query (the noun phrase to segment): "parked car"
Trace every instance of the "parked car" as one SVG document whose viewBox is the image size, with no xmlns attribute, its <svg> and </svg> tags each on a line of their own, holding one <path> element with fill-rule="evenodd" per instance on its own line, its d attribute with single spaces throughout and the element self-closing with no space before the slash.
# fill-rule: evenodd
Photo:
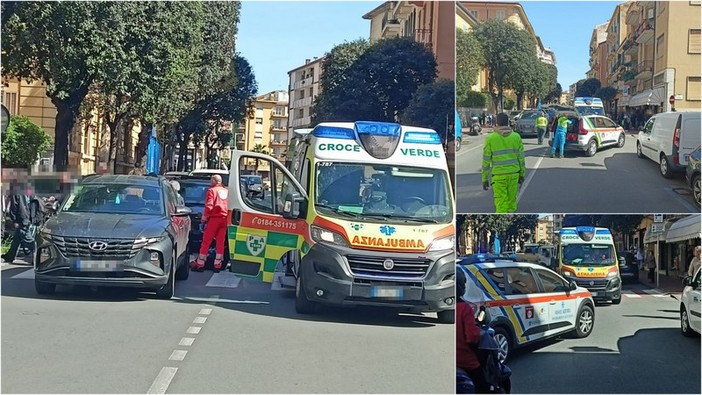
<svg viewBox="0 0 702 395">
<path fill-rule="evenodd" d="M 241 187 L 246 193 L 250 198 L 255 196 L 261 199 L 265 198 L 265 192 L 262 177 L 259 175 L 242 175 L 238 178 L 240 178 Z"/>
<path fill-rule="evenodd" d="M 463 265 L 467 265 L 477 263 L 491 262 L 502 261 L 514 261 L 517 259 L 509 254 L 510 253 L 504 254 L 478 253 L 480 254 L 471 254 L 463 256 L 457 258 L 457 263 Z"/>
<path fill-rule="evenodd" d="M 40 294 L 50 294 L 54 292 L 57 284 L 136 287 L 155 290 L 158 298 L 171 298 L 175 288 L 175 280 L 186 280 L 189 275 L 187 247 L 191 221 L 189 217 L 191 210 L 178 204 L 178 199 L 172 184 L 164 177 L 150 176 L 101 175 L 84 179 L 70 195 L 58 213 L 47 222 L 37 236 L 37 248 L 35 264 L 35 289 Z"/>
<path fill-rule="evenodd" d="M 661 173 L 663 177 L 670 178 L 677 172 L 684 171 L 687 165 L 689 156 L 693 150 L 700 146 L 701 140 L 700 132 L 701 128 L 701 112 L 667 112 L 653 115 L 646 123 L 637 136 L 637 155 L 641 158 L 648 158 L 659 163 Z"/>
<path fill-rule="evenodd" d="M 189 238 L 188 249 L 190 254 L 198 254 L 202 242 L 204 227 L 201 223 L 202 214 L 203 214 L 207 191 L 210 187 L 210 181 L 197 178 L 188 177 L 178 180 L 180 187 L 179 194 L 182 196 L 184 204 L 193 211 L 190 216 L 192 225 L 189 234 Z M 213 265 L 215 254 L 215 242 L 214 240 L 209 248 L 209 255 L 205 265 L 205 269 L 210 269 Z M 225 252 L 224 263 L 225 267 L 229 260 L 228 243 L 225 241 Z"/>
<path fill-rule="evenodd" d="M 188 177 L 193 178 L 198 178 L 203 179 L 210 180 L 213 175 L 217 174 L 222 177 L 222 182 L 224 186 L 229 186 L 229 170 L 209 169 L 198 169 L 191 171 L 188 175 Z"/>
<path fill-rule="evenodd" d="M 164 173 L 164 177 L 168 179 L 169 180 L 178 180 L 189 175 L 189 172 L 171 171 Z"/>
<path fill-rule="evenodd" d="M 539 111 L 523 111 L 519 117 L 515 122 L 515 128 L 517 133 L 522 137 L 530 136 L 537 137 L 537 131 L 535 126 L 535 122 L 539 115 Z"/>
<path fill-rule="evenodd" d="M 686 169 L 686 179 L 689 186 L 693 194 L 694 199 L 697 205 L 700 206 L 700 145 L 695 150 L 691 152 L 688 158 L 688 163 Z"/>
<path fill-rule="evenodd" d="M 598 150 L 608 147 L 615 146 L 619 148 L 623 147 L 625 143 L 625 130 L 608 117 L 599 115 L 580 115 L 574 112 L 562 112 L 557 116 L 564 115 L 573 122 L 567 126 L 566 141 L 564 147 L 564 151 L 583 151 L 589 157 L 594 156 Z M 555 117 L 549 128 L 551 138 L 549 144 L 553 145 L 553 137 L 557 128 L 557 120 Z"/>
<path fill-rule="evenodd" d="M 629 281 L 635 283 L 639 282 L 639 268 L 637 260 L 635 254 L 628 252 L 619 252 L 619 266 L 620 276 L 623 283 Z"/>
<path fill-rule="evenodd" d="M 571 332 L 577 337 L 588 337 L 593 330 L 595 321 L 594 302 L 588 290 L 566 280 L 555 272 L 537 264 L 501 261 L 492 263 L 457 264 L 457 270 L 464 270 L 468 281 L 463 299 L 477 307 L 485 306 L 490 326 L 495 329 L 495 339 L 499 346 L 500 362 L 509 359 L 514 349 L 548 338 Z"/>
<path fill-rule="evenodd" d="M 693 336 L 695 331 L 699 336 L 701 328 L 700 309 L 701 305 L 700 284 L 700 269 L 697 269 L 695 275 L 691 277 L 689 276 L 685 278 L 683 283 L 685 287 L 682 293 L 680 306 L 681 328 L 682 334 L 689 337 Z"/>
</svg>

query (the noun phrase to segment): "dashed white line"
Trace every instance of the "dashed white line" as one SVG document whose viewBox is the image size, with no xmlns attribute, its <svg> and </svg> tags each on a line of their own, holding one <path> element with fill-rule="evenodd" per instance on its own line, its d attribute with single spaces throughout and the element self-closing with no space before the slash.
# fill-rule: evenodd
<svg viewBox="0 0 702 395">
<path fill-rule="evenodd" d="M 169 360 L 176 361 L 183 361 L 188 351 L 184 350 L 174 350 L 169 358 Z"/>
<path fill-rule="evenodd" d="M 626 291 L 621 294 L 630 298 L 641 298 L 642 296 L 635 293 L 628 291 Z"/>
<path fill-rule="evenodd" d="M 195 338 L 189 337 L 184 337 L 180 339 L 179 346 L 191 346 L 194 342 Z"/>
<path fill-rule="evenodd" d="M 195 318 L 193 321 L 194 324 L 204 324 L 206 322 L 207 318 L 208 317 L 198 317 L 200 316 L 196 317 Z"/>
<path fill-rule="evenodd" d="M 524 181 L 525 182 L 521 185 L 517 200 L 517 202 L 519 202 L 524 192 L 527 188 L 528 185 L 534 176 L 540 165 L 544 157 L 540 156 L 537 161 L 536 164 Z"/>
<path fill-rule="evenodd" d="M 178 369 L 174 367 L 163 367 L 156 378 L 147 392 L 147 394 L 165 394 Z"/>
<path fill-rule="evenodd" d="M 199 334 L 202 328 L 200 327 L 194 327 L 190 326 L 186 331 L 186 333 L 191 334 Z"/>
<path fill-rule="evenodd" d="M 204 308 L 200 310 L 199 315 L 210 315 L 212 311 L 212 309 L 210 308 Z"/>
</svg>

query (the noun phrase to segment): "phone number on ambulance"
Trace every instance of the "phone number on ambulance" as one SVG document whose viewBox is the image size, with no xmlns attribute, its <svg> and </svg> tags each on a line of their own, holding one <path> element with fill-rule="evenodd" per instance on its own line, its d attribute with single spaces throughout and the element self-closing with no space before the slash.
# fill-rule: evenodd
<svg viewBox="0 0 702 395">
<path fill-rule="evenodd" d="M 298 224 L 291 222 L 256 217 L 252 219 L 252 224 L 255 225 L 264 226 L 282 229 L 286 229 L 295 230 Z"/>
</svg>

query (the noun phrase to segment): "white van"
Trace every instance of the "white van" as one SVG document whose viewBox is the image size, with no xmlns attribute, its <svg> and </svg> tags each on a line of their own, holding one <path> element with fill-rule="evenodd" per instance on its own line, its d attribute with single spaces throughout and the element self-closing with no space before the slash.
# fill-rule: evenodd
<svg viewBox="0 0 702 395">
<path fill-rule="evenodd" d="M 701 139 L 700 135 L 701 125 L 700 120 L 701 112 L 668 112 L 653 115 L 646 123 L 643 129 L 639 132 L 637 140 L 637 155 L 641 158 L 646 157 L 660 163 L 660 170 L 662 175 L 667 178 L 673 177 L 673 172 L 684 171 L 687 165 L 689 154 L 699 146 Z"/>
</svg>

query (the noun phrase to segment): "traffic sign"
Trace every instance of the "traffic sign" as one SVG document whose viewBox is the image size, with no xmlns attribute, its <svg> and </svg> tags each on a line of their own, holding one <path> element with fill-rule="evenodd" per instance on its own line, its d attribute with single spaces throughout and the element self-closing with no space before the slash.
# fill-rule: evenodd
<svg viewBox="0 0 702 395">
<path fill-rule="evenodd" d="M 665 231 L 665 227 L 664 224 L 660 223 L 662 224 L 654 223 L 656 224 L 652 224 L 651 229 L 651 233 L 661 233 Z"/>
<path fill-rule="evenodd" d="M 1 105 L 1 113 L 0 130 L 1 134 L 5 133 L 9 124 L 10 118 L 10 114 L 8 109 L 3 105 Z"/>
<path fill-rule="evenodd" d="M 663 214 L 654 214 L 654 221 L 655 223 L 659 223 L 663 222 Z"/>
<path fill-rule="evenodd" d="M 674 105 L 676 98 L 675 100 L 675 95 L 671 95 L 669 98 L 669 103 L 672 105 Z"/>
</svg>

